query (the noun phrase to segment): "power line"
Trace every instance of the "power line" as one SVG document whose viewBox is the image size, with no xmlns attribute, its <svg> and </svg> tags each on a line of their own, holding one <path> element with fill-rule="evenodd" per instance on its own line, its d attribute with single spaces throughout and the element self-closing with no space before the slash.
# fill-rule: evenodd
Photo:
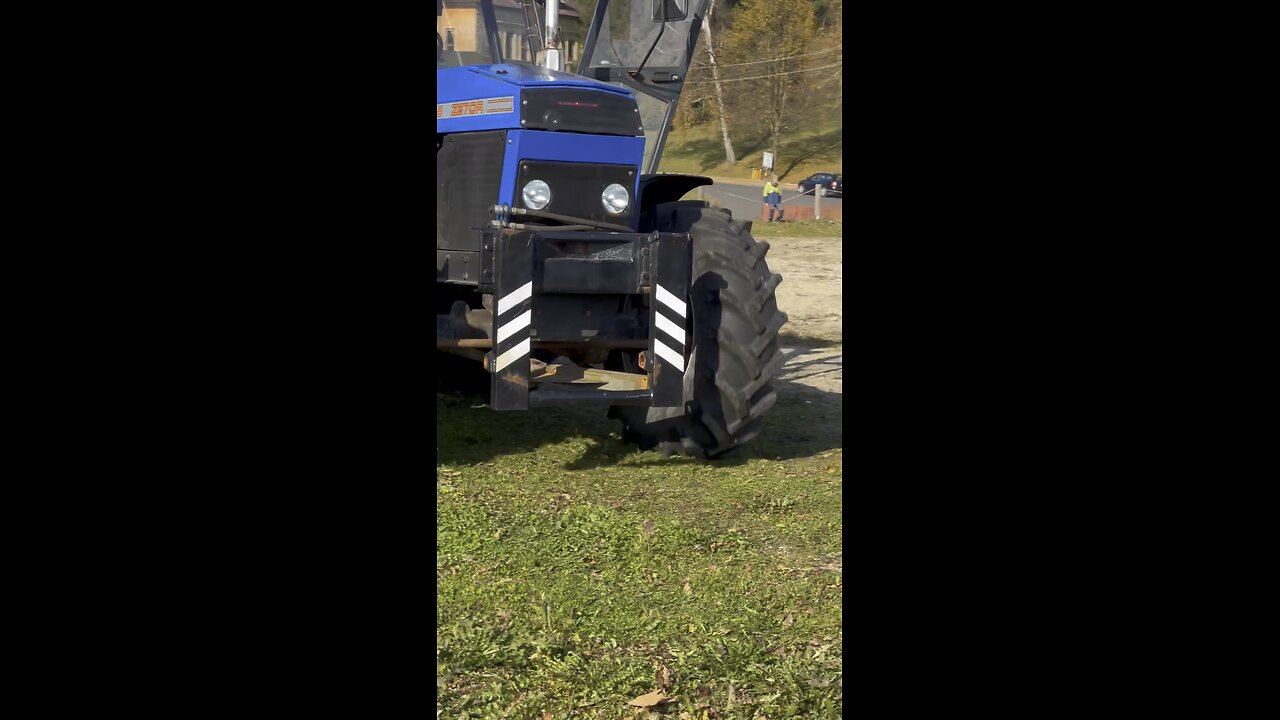
<svg viewBox="0 0 1280 720">
<path fill-rule="evenodd" d="M 804 54 L 773 59 L 762 60 L 728 64 L 717 64 L 716 67 L 722 68 L 773 62 L 779 62 L 796 58 L 805 57 L 842 50 L 840 45 L 835 47 Z M 708 63 L 705 67 L 712 67 Z"/>
<path fill-rule="evenodd" d="M 768 78 L 804 72 L 808 72 L 837 67 L 841 67 L 842 63 L 836 63 L 830 65 L 791 71 L 741 78 L 723 79 L 717 82 L 723 83 Z M 709 80 L 692 81 L 685 83 L 685 85 L 710 84 L 718 81 L 713 79 Z"/>
</svg>

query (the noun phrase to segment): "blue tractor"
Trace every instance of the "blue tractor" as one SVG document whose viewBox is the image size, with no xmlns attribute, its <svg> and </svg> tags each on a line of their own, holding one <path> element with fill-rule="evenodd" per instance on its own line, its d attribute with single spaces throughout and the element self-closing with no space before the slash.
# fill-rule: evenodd
<svg viewBox="0 0 1280 720">
<path fill-rule="evenodd" d="M 553 0 L 437 0 L 437 350 L 480 363 L 489 375 L 489 406 L 501 412 L 564 404 L 598 403 L 623 424 L 624 437 L 643 448 L 713 459 L 759 435 L 762 416 L 777 402 L 773 379 L 783 364 L 776 337 L 787 316 L 778 310 L 774 292 L 781 280 L 764 261 L 769 245 L 753 240 L 750 222 L 735 221 L 727 211 L 682 198 L 711 178 L 656 172 L 704 16 L 706 0 L 596 0 L 593 9 Z M 581 24 L 574 34 L 561 33 L 563 19 Z"/>
</svg>

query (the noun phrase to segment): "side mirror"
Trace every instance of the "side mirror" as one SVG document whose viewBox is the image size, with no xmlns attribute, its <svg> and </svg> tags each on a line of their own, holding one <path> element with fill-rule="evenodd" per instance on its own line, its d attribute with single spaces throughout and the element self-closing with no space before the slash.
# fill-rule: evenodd
<svg viewBox="0 0 1280 720">
<path fill-rule="evenodd" d="M 667 22 L 683 20 L 687 18 L 687 0 L 652 0 L 652 12 L 651 17 L 653 22 Z"/>
</svg>

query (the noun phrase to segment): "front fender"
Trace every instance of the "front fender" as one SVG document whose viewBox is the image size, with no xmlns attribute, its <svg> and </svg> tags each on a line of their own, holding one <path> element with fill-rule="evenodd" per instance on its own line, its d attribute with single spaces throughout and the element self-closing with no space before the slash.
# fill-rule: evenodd
<svg viewBox="0 0 1280 720">
<path fill-rule="evenodd" d="M 690 191 L 700 186 L 710 186 L 715 183 L 710 177 L 684 174 L 652 174 L 641 176 L 639 182 L 639 208 L 641 217 L 663 203 L 677 201 Z"/>
</svg>

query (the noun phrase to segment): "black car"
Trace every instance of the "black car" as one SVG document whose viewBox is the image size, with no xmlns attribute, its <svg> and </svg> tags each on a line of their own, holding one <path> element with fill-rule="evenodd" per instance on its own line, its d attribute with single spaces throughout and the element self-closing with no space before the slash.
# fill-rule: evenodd
<svg viewBox="0 0 1280 720">
<path fill-rule="evenodd" d="M 820 195 L 842 197 L 843 192 L 842 174 L 836 173 L 816 173 L 797 183 L 801 194 L 812 194 L 815 188 L 819 188 Z"/>
</svg>

